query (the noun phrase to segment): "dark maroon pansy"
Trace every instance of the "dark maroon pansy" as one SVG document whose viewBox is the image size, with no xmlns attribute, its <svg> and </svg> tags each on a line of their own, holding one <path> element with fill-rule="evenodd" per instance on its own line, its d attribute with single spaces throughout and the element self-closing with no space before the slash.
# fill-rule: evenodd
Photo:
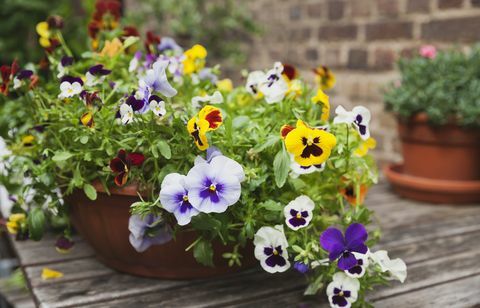
<svg viewBox="0 0 480 308">
<path fill-rule="evenodd" d="M 33 74 L 33 71 L 29 70 L 21 70 L 16 77 L 16 78 L 20 80 L 24 79 L 31 78 Z"/>
<path fill-rule="evenodd" d="M 140 153 L 128 153 L 123 149 L 118 152 L 117 157 L 113 158 L 110 162 L 110 167 L 112 171 L 116 174 L 114 181 L 117 186 L 121 186 L 125 185 L 128 179 L 128 175 L 130 171 L 132 166 L 138 166 L 142 165 L 145 159 L 144 155 Z"/>
<path fill-rule="evenodd" d="M 63 236 L 58 237 L 58 238 L 55 245 L 56 250 L 60 253 L 68 253 L 73 247 L 75 243 L 70 239 L 62 235 Z"/>
</svg>

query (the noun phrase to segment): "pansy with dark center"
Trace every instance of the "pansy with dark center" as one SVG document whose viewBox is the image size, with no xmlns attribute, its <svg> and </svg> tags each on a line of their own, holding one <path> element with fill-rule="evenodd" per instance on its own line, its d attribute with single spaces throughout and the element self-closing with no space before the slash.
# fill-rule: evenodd
<svg viewBox="0 0 480 308">
<path fill-rule="evenodd" d="M 312 213 L 315 206 L 313 201 L 309 197 L 305 195 L 301 195 L 294 200 L 289 203 L 284 209 L 285 222 L 290 229 L 295 230 L 305 227 L 309 224 L 312 218 Z"/>
<path fill-rule="evenodd" d="M 294 264 L 294 268 L 300 273 L 304 274 L 308 272 L 309 270 L 309 265 L 302 262 L 295 262 Z"/>
<path fill-rule="evenodd" d="M 130 171 L 132 166 L 138 166 L 142 165 L 145 159 L 144 155 L 140 153 L 128 153 L 124 150 L 120 150 L 117 155 L 117 157 L 113 158 L 110 162 L 110 167 L 112 171 L 116 174 L 114 181 L 117 186 L 121 186 L 125 185 L 128 179 L 128 175 Z"/>
<path fill-rule="evenodd" d="M 369 253 L 367 250 L 367 253 L 363 254 L 358 253 L 354 252 L 353 254 L 354 256 L 357 260 L 357 264 L 347 270 L 345 270 L 345 274 L 350 277 L 355 278 L 359 278 L 363 277 L 366 272 L 366 269 L 369 265 Z"/>
<path fill-rule="evenodd" d="M 223 123 L 223 117 L 221 113 L 220 109 L 210 105 L 206 105 L 200 110 L 198 114 L 190 119 L 187 124 L 187 129 L 189 133 L 193 138 L 196 145 L 200 150 L 206 150 L 209 146 L 207 137 L 206 133 L 210 131 L 215 130 Z"/>
<path fill-rule="evenodd" d="M 358 264 L 353 252 L 364 254 L 368 251 L 368 247 L 364 244 L 368 237 L 368 233 L 363 225 L 358 223 L 353 223 L 345 230 L 345 237 L 339 229 L 332 227 L 327 228 L 322 234 L 320 238 L 320 243 L 323 249 L 329 252 L 329 257 L 330 261 L 338 260 L 338 268 L 342 270 L 347 270 Z"/>
<path fill-rule="evenodd" d="M 357 300 L 358 296 L 358 292 L 360 288 L 360 284 L 358 280 L 347 276 L 344 272 L 338 272 L 333 275 L 333 279 L 327 287 L 326 291 L 331 307 L 335 307 L 348 308 Z"/>
<path fill-rule="evenodd" d="M 273 68 L 267 72 L 264 76 L 265 80 L 258 84 L 258 90 L 264 94 L 265 100 L 268 103 L 276 103 L 281 101 L 285 96 L 288 90 L 288 84 L 285 79 L 282 75 L 284 68 L 280 62 L 276 62 Z"/>
<path fill-rule="evenodd" d="M 254 238 L 255 250 L 255 256 L 260 262 L 263 269 L 269 273 L 282 272 L 286 271 L 290 267 L 290 263 L 288 260 L 288 253 L 287 251 L 288 243 L 286 239 L 281 224 L 274 227 L 261 227 L 256 233 Z"/>
<path fill-rule="evenodd" d="M 369 124 L 371 117 L 370 111 L 366 107 L 362 106 L 356 106 L 350 111 L 345 110 L 342 106 L 338 106 L 335 111 L 336 115 L 334 119 L 334 124 L 341 124 L 339 123 L 351 124 L 355 127 L 363 141 L 364 140 L 370 139 Z"/>
</svg>

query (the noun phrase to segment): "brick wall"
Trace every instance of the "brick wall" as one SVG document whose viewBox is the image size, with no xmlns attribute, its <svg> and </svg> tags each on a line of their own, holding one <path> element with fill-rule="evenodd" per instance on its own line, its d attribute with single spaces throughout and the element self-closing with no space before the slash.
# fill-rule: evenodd
<svg viewBox="0 0 480 308">
<path fill-rule="evenodd" d="M 334 70 L 337 76 L 337 86 L 331 94 L 331 99 L 334 105 L 341 104 L 350 107 L 359 103 L 369 107 L 373 114 L 372 126 L 373 136 L 378 140 L 378 147 L 374 155 L 381 161 L 400 159 L 395 119 L 392 115 L 383 111 L 381 87 L 399 77 L 394 70 L 394 62 L 400 56 L 408 56 L 424 43 L 430 43 L 442 48 L 454 45 L 466 46 L 480 39 L 480 0 L 254 0 L 250 5 L 256 20 L 263 29 L 263 35 L 254 40 L 250 50 L 248 67 L 252 69 L 267 68 L 276 60 L 295 65 L 302 70 L 305 78 L 312 80 L 313 74 L 308 70 L 319 64 L 327 65 Z"/>
</svg>

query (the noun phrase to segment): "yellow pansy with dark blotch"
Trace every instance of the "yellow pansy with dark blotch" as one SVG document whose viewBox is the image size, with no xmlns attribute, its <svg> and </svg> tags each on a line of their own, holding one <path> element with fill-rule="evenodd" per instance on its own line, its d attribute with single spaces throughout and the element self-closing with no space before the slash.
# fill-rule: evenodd
<svg viewBox="0 0 480 308">
<path fill-rule="evenodd" d="M 209 131 L 215 130 L 222 124 L 223 120 L 222 115 L 219 109 L 210 105 L 206 105 L 206 106 L 202 108 L 198 114 L 190 119 L 187 124 L 187 129 L 189 133 L 193 138 L 196 145 L 201 151 L 205 150 L 209 147 L 208 140 L 206 134 Z"/>
</svg>

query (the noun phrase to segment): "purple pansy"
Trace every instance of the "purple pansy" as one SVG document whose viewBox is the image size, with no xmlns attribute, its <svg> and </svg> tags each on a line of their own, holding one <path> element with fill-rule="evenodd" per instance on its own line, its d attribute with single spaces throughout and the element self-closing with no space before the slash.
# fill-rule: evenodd
<svg viewBox="0 0 480 308">
<path fill-rule="evenodd" d="M 197 160 L 195 166 L 189 171 L 185 180 L 189 200 L 194 207 L 201 212 L 210 213 L 222 213 L 230 206 L 234 204 L 239 200 L 241 193 L 241 183 L 245 177 L 243 167 L 235 161 L 222 155 L 212 157 L 210 162 L 207 161 L 203 162 Z"/>
<path fill-rule="evenodd" d="M 294 265 L 295 270 L 303 274 L 307 273 L 309 270 L 309 265 L 302 262 L 295 262 Z"/>
<path fill-rule="evenodd" d="M 137 252 L 142 252 L 146 250 L 151 246 L 164 244 L 172 239 L 172 231 L 169 225 L 165 223 L 162 217 L 156 216 L 152 214 L 148 214 L 144 217 L 137 215 L 132 215 L 129 220 L 129 226 L 128 226 L 130 233 L 129 240 L 131 244 Z"/>
<path fill-rule="evenodd" d="M 274 227 L 262 227 L 255 233 L 254 240 L 255 249 L 254 251 L 256 259 L 260 261 L 262 268 L 269 273 L 283 272 L 290 268 L 290 263 L 288 259 L 288 253 L 287 251 L 288 243 L 283 230 L 283 226 L 278 225 Z"/>
<path fill-rule="evenodd" d="M 284 210 L 285 222 L 290 229 L 295 230 L 305 227 L 308 225 L 312 218 L 312 212 L 315 206 L 313 201 L 309 197 L 305 195 L 301 195 L 294 200 L 290 202 L 285 206 Z"/>
<path fill-rule="evenodd" d="M 143 91 L 148 90 L 149 93 L 158 92 L 167 97 L 171 97 L 177 94 L 177 90 L 172 87 L 168 81 L 166 73 L 166 70 L 169 64 L 169 61 L 163 60 L 158 60 L 153 64 L 152 69 L 147 70 L 145 76 L 139 80 L 139 91 Z"/>
<path fill-rule="evenodd" d="M 347 270 L 345 270 L 345 274 L 350 277 L 355 278 L 359 278 L 363 277 L 366 271 L 366 269 L 369 265 L 369 252 L 362 254 L 354 252 L 353 254 L 357 261 L 357 264 Z"/>
<path fill-rule="evenodd" d="M 190 204 L 188 196 L 188 191 L 185 184 L 185 176 L 177 173 L 169 173 L 164 179 L 161 186 L 160 197 L 160 201 L 164 209 L 171 213 L 173 213 L 177 220 L 178 224 L 182 226 L 188 224 L 191 220 L 192 217 L 201 213 Z"/>
<path fill-rule="evenodd" d="M 26 79 L 30 79 L 33 75 L 33 71 L 29 70 L 22 70 L 14 77 L 13 84 L 14 84 L 13 88 L 16 89 L 20 88 L 23 84 L 23 80 Z"/>
<path fill-rule="evenodd" d="M 332 227 L 327 228 L 322 234 L 320 238 L 320 243 L 323 249 L 329 252 L 329 257 L 330 261 L 338 260 L 338 268 L 342 270 L 347 270 L 358 264 L 353 252 L 363 254 L 367 253 L 368 247 L 364 244 L 368 237 L 368 233 L 363 225 L 359 223 L 353 223 L 345 230 L 345 237 L 339 229 Z"/>
</svg>

